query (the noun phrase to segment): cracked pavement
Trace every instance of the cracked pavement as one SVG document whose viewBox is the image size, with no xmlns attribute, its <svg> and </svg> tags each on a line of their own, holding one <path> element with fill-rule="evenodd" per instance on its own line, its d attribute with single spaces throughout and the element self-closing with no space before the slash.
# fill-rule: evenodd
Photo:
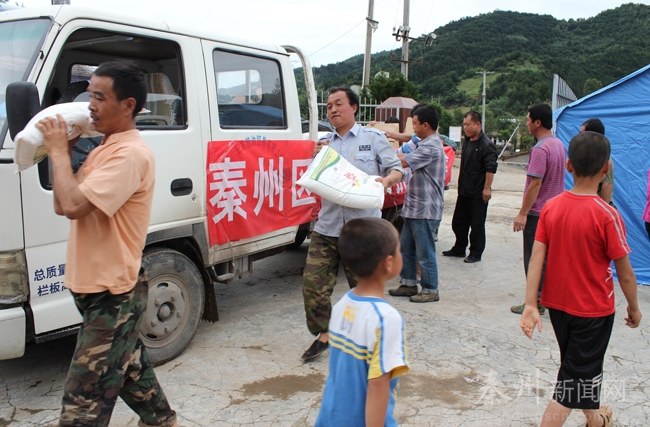
<svg viewBox="0 0 650 427">
<path fill-rule="evenodd" d="M 405 298 L 385 297 L 405 318 L 411 370 L 400 381 L 400 392 L 395 412 L 400 426 L 539 426 L 558 368 L 559 353 L 548 315 L 543 315 L 543 331 L 529 341 L 519 329 L 519 316 L 509 312 L 509 306 L 523 302 L 525 285 L 522 260 L 522 236 L 512 232 L 512 222 L 520 206 L 526 172 L 518 168 L 501 164 L 493 185 L 493 198 L 488 209 L 487 246 L 482 263 L 466 264 L 459 258 L 445 258 L 439 254 L 454 243 L 450 225 L 456 194 L 454 185 L 445 195 L 446 204 L 437 247 L 441 298 L 440 302 L 414 305 Z M 253 275 L 228 285 L 216 285 L 221 320 L 213 324 L 202 322 L 194 340 L 181 356 L 155 370 L 183 427 L 214 426 L 295 427 L 312 426 L 318 413 L 324 383 L 328 370 L 328 353 L 311 363 L 303 363 L 300 356 L 313 340 L 305 327 L 301 288 L 301 272 L 307 252 L 307 242 L 302 247 L 255 263 Z M 0 362 L 0 427 L 27 427 L 48 425 L 57 421 L 65 378 L 74 347 L 74 338 L 70 337 L 28 348 L 24 358 Z M 650 313 L 650 287 L 638 287 L 640 306 L 646 317 L 637 330 L 624 326 L 625 301 L 617 285 L 616 292 L 617 317 L 604 364 L 604 402 L 614 407 L 614 426 L 650 426 Z M 137 426 L 137 417 L 118 399 L 110 427 Z M 571 427 L 584 425 L 584 416 L 575 410 L 565 425 Z M 349 289 L 342 274 L 333 296 L 334 302 Z M 386 288 L 398 286 L 395 279 Z"/>
</svg>

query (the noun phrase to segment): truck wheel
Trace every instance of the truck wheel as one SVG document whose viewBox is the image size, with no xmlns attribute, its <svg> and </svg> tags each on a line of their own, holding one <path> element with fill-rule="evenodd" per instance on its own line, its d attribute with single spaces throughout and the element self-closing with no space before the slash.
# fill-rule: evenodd
<svg viewBox="0 0 650 427">
<path fill-rule="evenodd" d="M 196 266 L 188 257 L 174 250 L 162 248 L 155 248 L 145 251 L 142 260 L 142 266 L 145 270 L 149 281 L 147 310 L 145 314 L 140 333 L 144 344 L 147 348 L 150 360 L 155 365 L 163 364 L 177 357 L 187 347 L 197 331 L 204 308 L 205 292 L 202 277 Z"/>
<path fill-rule="evenodd" d="M 309 230 L 307 229 L 303 229 L 305 230 L 298 230 L 295 238 L 294 242 L 288 245 L 287 246 L 288 249 L 298 249 L 306 239 L 307 235 L 309 234 Z"/>
<path fill-rule="evenodd" d="M 404 221 L 403 217 L 401 216 L 402 206 L 403 205 L 399 205 L 388 208 L 382 209 L 382 218 L 392 223 L 399 233 L 401 233 L 403 227 Z"/>
</svg>

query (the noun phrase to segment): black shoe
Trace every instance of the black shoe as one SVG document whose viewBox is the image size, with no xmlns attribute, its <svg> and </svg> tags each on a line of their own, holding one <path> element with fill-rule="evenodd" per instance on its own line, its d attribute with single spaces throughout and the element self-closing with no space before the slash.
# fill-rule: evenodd
<svg viewBox="0 0 650 427">
<path fill-rule="evenodd" d="M 328 347 L 328 342 L 322 342 L 316 339 L 309 348 L 305 352 L 302 356 L 302 359 L 306 361 L 315 359 L 323 353 Z"/>
<path fill-rule="evenodd" d="M 473 263 L 480 262 L 481 260 L 481 258 L 472 255 L 468 255 L 464 260 L 465 263 Z"/>
<path fill-rule="evenodd" d="M 452 249 L 446 251 L 442 251 L 443 256 L 452 257 L 459 257 L 463 258 L 465 257 L 465 253 L 464 252 L 462 253 L 456 251 Z"/>
</svg>

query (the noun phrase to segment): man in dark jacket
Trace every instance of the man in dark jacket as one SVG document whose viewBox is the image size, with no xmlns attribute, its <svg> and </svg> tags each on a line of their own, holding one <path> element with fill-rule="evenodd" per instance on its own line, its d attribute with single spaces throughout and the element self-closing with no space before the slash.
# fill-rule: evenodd
<svg viewBox="0 0 650 427">
<path fill-rule="evenodd" d="M 491 197 L 491 187 L 494 175 L 497 170 L 497 156 L 495 144 L 482 132 L 481 115 L 475 111 L 471 111 L 465 114 L 463 124 L 466 140 L 462 149 L 460 172 L 458 182 L 458 195 L 452 222 L 452 229 L 456 237 L 455 245 L 449 250 L 442 252 L 444 256 L 463 257 L 466 263 L 474 263 L 480 261 L 484 250 L 486 241 L 485 232 L 485 225 L 488 203 Z M 465 258 L 468 241 L 468 233 L 470 246 L 469 255 Z"/>
</svg>

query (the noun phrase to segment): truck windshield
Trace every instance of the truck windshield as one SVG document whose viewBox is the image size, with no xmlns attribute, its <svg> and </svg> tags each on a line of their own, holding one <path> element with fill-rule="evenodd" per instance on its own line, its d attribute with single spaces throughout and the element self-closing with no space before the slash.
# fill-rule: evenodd
<svg viewBox="0 0 650 427">
<path fill-rule="evenodd" d="M 19 21 L 0 22 L 0 144 L 0 150 L 4 142 L 7 129 L 6 116 L 7 118 L 5 98 L 6 87 L 13 82 L 26 80 L 39 52 L 51 23 L 50 19 L 42 18 Z"/>
</svg>

